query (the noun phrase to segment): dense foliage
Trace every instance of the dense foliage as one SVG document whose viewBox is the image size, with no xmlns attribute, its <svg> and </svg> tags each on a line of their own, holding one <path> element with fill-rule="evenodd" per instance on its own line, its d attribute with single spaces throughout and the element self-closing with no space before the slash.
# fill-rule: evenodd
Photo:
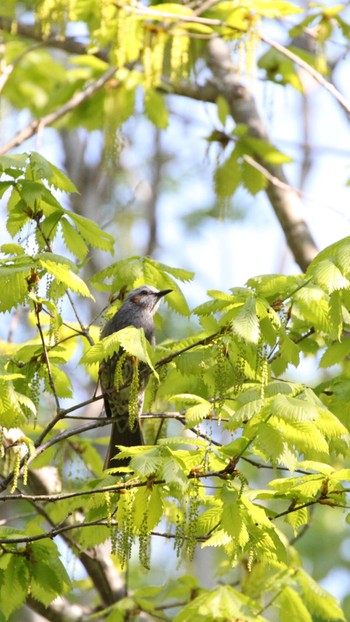
<svg viewBox="0 0 350 622">
<path fill-rule="evenodd" d="M 137 620 L 141 613 L 148 619 L 181 622 L 292 620 L 315 622 L 347 619 L 337 600 L 321 587 L 298 551 L 302 536 L 317 529 L 317 517 L 332 512 L 331 520 L 346 528 L 350 474 L 349 462 L 350 238 L 343 239 L 315 255 L 297 218 L 291 221 L 277 213 L 302 273 L 291 276 L 272 274 L 253 277 L 243 286 L 207 292 L 209 299 L 191 311 L 180 287 L 196 277 L 180 265 L 172 268 L 146 255 L 112 259 L 115 239 L 93 220 L 73 210 L 69 201 L 79 191 L 65 173 L 35 151 L 0 156 L 0 195 L 6 202 L 6 228 L 11 240 L 0 247 L 0 312 L 10 331 L 0 342 L 1 503 L 4 519 L 0 526 L 0 621 L 13 619 L 24 603 L 49 620 Z M 29 110 L 34 120 L 4 144 L 4 154 L 47 125 L 57 124 L 58 129 L 104 130 L 106 153 L 116 150 L 115 133 L 134 112 L 141 88 L 145 114 L 161 131 L 167 124 L 166 92 L 213 102 L 221 125 L 206 139 L 221 146 L 213 181 L 221 209 L 241 185 L 254 195 L 266 189 L 272 205 L 282 207 L 289 191 L 280 166 L 291 159 L 270 144 L 267 134 L 259 129 L 252 101 L 235 73 L 232 85 L 224 83 L 231 70 L 219 71 L 216 50 L 209 51 L 208 66 L 216 77 L 211 83 L 196 82 L 212 42 L 225 42 L 241 55 L 241 68 L 253 76 L 255 50 L 262 39 L 270 47 L 260 58 L 258 66 L 268 80 L 302 90 L 297 68 L 304 65 L 330 91 L 332 86 L 321 72 L 326 41 L 335 32 L 345 39 L 350 35 L 339 4 L 331 9 L 316 4 L 308 15 L 295 2 L 272 1 L 179 3 L 48 2 L 15 4 L 0 19 L 5 51 L 1 86 L 8 105 Z M 122 478 L 102 470 L 110 422 L 99 416 L 102 402 L 97 386 L 98 364 L 120 348 L 148 364 L 151 371 L 143 417 L 147 446 L 122 449 L 122 455 L 132 459 Z M 171 314 L 191 319 L 186 337 L 176 338 L 170 324 L 156 327 L 164 339 L 151 349 L 140 330 L 129 328 L 100 341 L 100 315 L 115 313 L 125 292 L 143 283 L 174 290 L 166 297 Z M 314 56 L 273 43 L 263 32 L 265 20 L 296 15 L 289 34 L 296 37 L 312 27 L 318 45 Z M 165 560 L 157 561 L 157 551 L 164 541 L 173 543 L 172 561 L 179 559 L 181 571 L 166 583 L 162 582 Z M 329 373 L 317 387 L 301 377 L 295 369 L 307 358 Z M 203 586 L 194 565 L 210 558 L 203 549 L 210 550 L 216 579 Z M 111 306 L 102 312 L 94 307 L 91 321 L 86 319 L 88 304 L 103 293 L 110 296 Z M 86 277 L 88 262 L 95 252 L 103 253 L 105 267 Z M 67 23 L 83 30 L 84 41 L 68 36 Z M 228 89 L 245 103 L 244 112 L 237 112 Z M 36 26 L 17 18 L 33 9 Z M 334 88 L 333 93 L 345 109 L 346 102 Z M 327 551 L 324 531 L 318 548 Z M 236 122 L 232 131 L 225 124 L 231 116 Z"/>
</svg>

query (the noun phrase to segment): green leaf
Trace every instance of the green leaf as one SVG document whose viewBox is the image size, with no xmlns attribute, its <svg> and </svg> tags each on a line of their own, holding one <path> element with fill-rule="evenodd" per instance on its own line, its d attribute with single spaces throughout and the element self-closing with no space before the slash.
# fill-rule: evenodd
<svg viewBox="0 0 350 622">
<path fill-rule="evenodd" d="M 259 14 L 263 16 L 271 19 L 281 17 L 287 15 L 292 15 L 296 14 L 303 13 L 303 9 L 295 4 L 295 3 L 284 0 L 254 0 L 254 10 Z"/>
<path fill-rule="evenodd" d="M 24 303 L 28 296 L 28 286 L 27 277 L 33 263 L 28 261 L 27 265 L 11 265 L 0 267 L 0 289 L 2 293 L 0 297 L 0 312 L 8 311 Z"/>
<path fill-rule="evenodd" d="M 230 110 L 229 105 L 227 99 L 223 96 L 221 95 L 220 94 L 216 100 L 217 110 L 218 117 L 222 125 L 225 126 L 227 117 L 230 115 Z"/>
<path fill-rule="evenodd" d="M 28 161 L 28 154 L 24 153 L 25 154 L 21 154 L 5 155 L 0 156 L 0 170 L 11 176 L 11 175 L 17 177 L 20 170 L 22 175 L 22 169 L 25 169 Z"/>
<path fill-rule="evenodd" d="M 7 620 L 10 615 L 24 604 L 27 596 L 30 578 L 28 564 L 25 558 L 12 554 L 4 572 L 0 588 L 0 592 L 1 610 Z"/>
<path fill-rule="evenodd" d="M 220 199 L 225 199 L 232 196 L 239 185 L 241 180 L 241 173 L 240 166 L 238 162 L 238 154 L 235 149 L 231 154 L 224 162 L 224 163 L 217 167 L 214 174 L 214 180 L 215 192 Z"/>
<path fill-rule="evenodd" d="M 301 622 L 313 622 L 313 619 L 310 613 L 306 607 L 300 595 L 296 591 L 289 587 L 285 587 L 277 599 L 277 603 L 279 606 L 279 619 L 283 622 L 290 622 L 293 620 Z"/>
<path fill-rule="evenodd" d="M 322 620 L 329 622 L 334 621 L 345 621 L 345 616 L 339 605 L 338 601 L 325 590 L 320 587 L 303 569 L 299 569 L 296 577 L 302 591 L 303 601 L 310 611 Z"/>
<path fill-rule="evenodd" d="M 242 512 L 238 498 L 232 503 L 224 503 L 221 522 L 221 526 L 227 534 L 233 537 L 241 551 L 248 544 L 250 536 L 246 525 L 243 519 Z"/>
<path fill-rule="evenodd" d="M 45 269 L 48 273 L 53 275 L 57 280 L 68 288 L 78 293 L 83 296 L 88 297 L 94 300 L 93 296 L 84 282 L 78 275 L 74 273 L 66 263 L 59 263 L 42 255 L 39 259 L 38 264 Z"/>
<path fill-rule="evenodd" d="M 294 535 L 296 536 L 300 527 L 307 525 L 310 519 L 309 514 L 308 508 L 305 507 L 298 510 L 288 513 L 285 517 L 285 521 L 292 526 L 294 531 Z"/>
<path fill-rule="evenodd" d="M 299 92 L 303 92 L 303 85 L 295 65 L 292 61 L 283 54 L 271 48 L 258 59 L 258 68 L 265 70 L 267 79 L 272 82 L 282 85 L 290 84 L 295 89 Z"/>
<path fill-rule="evenodd" d="M 349 355 L 350 349 L 350 339 L 345 339 L 344 341 L 331 344 L 326 350 L 323 355 L 319 363 L 319 367 L 324 368 L 330 367 L 337 364 L 342 364 L 347 356 Z"/>
<path fill-rule="evenodd" d="M 157 128 L 162 129 L 167 129 L 169 121 L 169 117 L 168 112 L 166 108 L 164 96 L 156 90 L 152 89 L 148 89 L 145 94 L 145 100 L 144 98 L 145 108 L 145 113 L 148 118 Z"/>
<path fill-rule="evenodd" d="M 111 288 L 112 293 L 119 291 L 130 290 L 145 283 L 152 285 L 160 289 L 166 289 L 170 288 L 173 290 L 166 298 L 166 302 L 176 311 L 184 315 L 189 315 L 189 309 L 186 301 L 174 278 L 183 281 L 187 281 L 193 279 L 193 273 L 188 271 L 171 267 L 147 257 L 141 257 L 135 256 L 128 259 L 117 262 L 94 275 L 89 281 L 98 289 L 102 289 L 101 285 L 101 281 L 113 277 L 113 282 Z"/>
<path fill-rule="evenodd" d="M 170 456 L 169 458 L 164 459 L 161 471 L 161 475 L 165 480 L 166 484 L 171 484 L 180 489 L 184 492 L 188 486 L 189 482 L 185 471 L 186 469 L 184 462 L 178 458 L 174 456 Z"/>
<path fill-rule="evenodd" d="M 312 272 L 315 283 L 324 289 L 328 293 L 346 288 L 349 288 L 350 284 L 348 279 L 343 276 L 339 268 L 330 259 L 326 258 L 314 266 Z M 311 272 L 311 267 L 309 271 Z"/>
<path fill-rule="evenodd" d="M 25 252 L 23 248 L 24 247 L 19 244 L 13 243 L 9 243 L 5 244 L 0 245 L 0 252 L 5 254 L 8 255 L 21 255 L 25 254 Z"/>
<path fill-rule="evenodd" d="M 193 599 L 175 616 L 174 622 L 223 622 L 227 620 L 241 620 L 247 622 L 263 622 L 263 618 L 258 614 L 259 608 L 258 603 L 250 599 L 245 595 L 237 591 L 229 585 L 226 586 L 218 585 L 211 591 L 203 590 L 201 594 Z"/>
<path fill-rule="evenodd" d="M 95 248 L 113 253 L 114 241 L 113 236 L 102 230 L 95 222 L 73 212 L 66 211 L 66 215 L 74 222 L 83 240 L 94 248 Z"/>
<path fill-rule="evenodd" d="M 145 336 L 143 329 L 138 329 L 133 326 L 130 326 L 118 331 L 117 336 L 118 341 L 127 353 L 146 363 L 156 375 L 158 375 L 154 368 L 151 358 L 152 353 L 152 349 L 148 341 Z M 106 352 L 108 356 L 109 354 L 108 341 L 109 337 L 106 337 Z"/>
<path fill-rule="evenodd" d="M 5 193 L 9 188 L 13 188 L 13 182 L 9 181 L 1 181 L 0 184 L 0 198 L 2 198 Z"/>
<path fill-rule="evenodd" d="M 267 275 L 262 275 L 251 278 L 247 281 L 247 287 L 254 288 L 259 295 L 267 299 L 268 301 L 272 301 L 281 296 L 286 299 L 295 290 L 301 286 L 305 280 L 304 275 L 294 276 L 290 276 L 275 274 L 265 274 Z"/>
<path fill-rule="evenodd" d="M 293 421 L 307 421 L 314 422 L 319 416 L 317 409 L 314 405 L 305 400 L 284 395 L 278 395 L 273 398 L 271 405 L 271 411 L 272 415 Z"/>
<path fill-rule="evenodd" d="M 69 222 L 66 218 L 61 218 L 60 223 L 62 230 L 64 240 L 67 247 L 70 252 L 78 258 L 81 262 L 86 256 L 88 251 L 88 247 L 82 236 Z"/>
<path fill-rule="evenodd" d="M 186 419 L 187 427 L 192 427 L 197 425 L 205 418 L 209 415 L 212 410 L 213 406 L 209 401 L 205 403 L 200 403 L 193 406 L 187 409 L 185 415 Z"/>
<path fill-rule="evenodd" d="M 249 343 L 256 344 L 258 343 L 260 336 L 260 326 L 256 311 L 256 297 L 250 296 L 243 305 L 239 313 L 232 321 L 232 331 L 236 334 L 243 340 Z"/>
<path fill-rule="evenodd" d="M 272 145 L 268 141 L 264 139 L 260 139 L 252 136 L 245 135 L 241 140 L 243 145 L 248 145 L 252 151 L 264 161 L 270 164 L 280 165 L 291 162 L 292 158 L 281 152 Z"/>
<path fill-rule="evenodd" d="M 255 167 L 248 161 L 244 160 L 241 166 L 242 182 L 244 187 L 254 196 L 259 192 L 265 189 L 268 183 L 268 179 L 264 173 Z"/>
<path fill-rule="evenodd" d="M 50 185 L 59 190 L 71 193 L 77 193 L 78 191 L 76 187 L 70 179 L 58 168 L 47 160 L 37 152 L 34 151 L 29 155 L 31 168 L 35 176 L 35 179 L 46 179 Z"/>
</svg>

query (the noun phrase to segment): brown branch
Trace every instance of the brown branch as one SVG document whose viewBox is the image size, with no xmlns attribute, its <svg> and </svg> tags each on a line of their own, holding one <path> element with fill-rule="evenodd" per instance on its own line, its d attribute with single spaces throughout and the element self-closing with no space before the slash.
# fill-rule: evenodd
<svg viewBox="0 0 350 622">
<path fill-rule="evenodd" d="M 37 25 L 31 25 L 20 22 L 14 22 L 12 19 L 0 16 L 0 30 L 13 34 L 14 27 L 15 25 L 15 34 L 22 37 L 33 40 L 48 47 L 53 47 L 74 55 L 84 55 L 88 53 L 87 47 L 72 37 L 63 38 L 60 36 L 51 36 L 45 39 Z M 98 50 L 92 55 L 107 62 L 109 61 L 108 54 L 105 50 Z"/>
<path fill-rule="evenodd" d="M 225 42 L 220 39 L 214 39 L 208 45 L 209 58 L 208 63 L 213 73 L 215 83 L 219 93 L 225 97 L 229 104 L 232 116 L 236 123 L 248 126 L 249 130 L 249 135 L 267 141 L 268 137 L 265 127 L 259 114 L 254 100 L 250 92 L 240 82 L 231 61 L 228 48 Z M 286 237 L 288 245 L 301 269 L 304 272 L 317 253 L 317 248 L 307 224 L 304 219 L 302 204 L 296 194 L 268 180 L 266 192 Z M 282 168 L 273 164 L 264 162 L 264 166 L 272 176 L 284 184 L 289 185 Z"/>
<path fill-rule="evenodd" d="M 20 145 L 26 140 L 30 138 L 44 128 L 53 124 L 61 118 L 73 110 L 99 90 L 112 78 L 115 73 L 115 67 L 110 67 L 106 72 L 82 91 L 76 94 L 67 102 L 53 112 L 48 114 L 41 118 L 33 121 L 24 128 L 16 133 L 15 136 L 6 143 L 0 147 L 0 155 L 3 155 L 15 147 Z"/>
<path fill-rule="evenodd" d="M 93 612 L 92 610 L 85 606 L 75 603 L 69 602 L 65 597 L 61 596 L 48 605 L 45 605 L 36 599 L 30 596 L 28 596 L 26 600 L 26 605 L 38 614 L 45 620 L 49 620 L 51 622 L 61 622 L 64 620 L 71 622 L 82 622 L 88 619 Z"/>
</svg>

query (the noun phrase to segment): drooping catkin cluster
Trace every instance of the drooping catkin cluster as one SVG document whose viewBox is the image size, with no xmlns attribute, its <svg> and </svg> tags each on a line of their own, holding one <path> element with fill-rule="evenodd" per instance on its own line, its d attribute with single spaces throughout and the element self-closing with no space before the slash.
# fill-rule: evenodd
<svg viewBox="0 0 350 622">
<path fill-rule="evenodd" d="M 245 354 L 243 345 L 239 345 L 239 348 L 237 356 L 234 362 L 234 374 L 233 391 L 236 395 L 240 392 L 242 388 L 245 375 Z"/>
<path fill-rule="evenodd" d="M 256 55 L 257 49 L 260 44 L 260 39 L 258 29 L 257 16 L 251 16 L 250 21 L 250 26 L 246 32 L 239 39 L 238 47 L 239 65 L 239 72 L 244 74 L 249 79 L 255 79 L 256 75 Z"/>
<path fill-rule="evenodd" d="M 68 13 L 66 0 L 42 0 L 41 2 L 35 3 L 35 18 L 38 23 L 39 21 L 43 37 L 49 37 L 52 31 L 54 25 L 55 30 L 55 35 L 57 31 L 57 36 L 64 35 L 66 26 L 67 14 Z"/>
<path fill-rule="evenodd" d="M 200 503 L 199 488 L 198 482 L 195 479 L 190 485 L 187 492 L 187 496 L 182 505 L 178 510 L 176 517 L 176 525 L 175 532 L 174 549 L 178 558 L 183 554 L 191 561 L 193 558 L 197 544 L 197 524 L 198 520 Z"/>
<path fill-rule="evenodd" d="M 125 361 L 128 355 L 125 351 L 118 356 L 117 361 L 115 368 L 114 377 L 113 381 L 114 387 L 117 392 L 119 391 L 121 386 L 124 384 L 123 373 L 123 369 Z"/>
<path fill-rule="evenodd" d="M 28 476 L 28 463 L 29 459 L 35 455 L 35 450 L 33 442 L 29 438 L 23 437 L 20 440 L 20 445 L 14 452 L 11 460 L 12 464 L 13 476 L 13 480 L 11 490 L 10 489 L 11 495 L 16 489 L 18 484 L 18 480 L 21 474 L 21 468 L 22 470 L 22 481 L 24 486 L 28 485 L 27 484 Z M 22 461 L 22 456 L 23 458 L 23 464 Z"/>
<path fill-rule="evenodd" d="M 139 560 L 142 566 L 147 569 L 150 569 L 151 551 L 151 536 L 149 532 L 148 525 L 148 508 L 146 507 L 143 518 L 140 528 L 139 535 Z"/>
<path fill-rule="evenodd" d="M 129 418 L 129 424 L 131 431 L 134 427 L 139 413 L 139 381 L 140 383 L 139 374 L 139 363 L 137 359 L 133 359 L 133 372 L 131 381 L 130 385 L 129 396 L 128 410 Z"/>
<path fill-rule="evenodd" d="M 265 396 L 265 388 L 268 382 L 269 373 L 268 362 L 266 346 L 261 338 L 258 345 L 256 363 L 256 375 L 258 380 L 260 380 L 260 396 L 263 400 Z"/>
<path fill-rule="evenodd" d="M 152 88 L 156 88 L 161 82 L 162 77 L 165 48 L 168 39 L 168 35 L 163 30 L 146 27 L 144 34 L 143 56 L 144 74 L 144 85 L 146 89 Z"/>
<path fill-rule="evenodd" d="M 112 496 L 110 492 L 106 491 L 104 495 L 106 503 L 107 515 L 107 521 L 110 531 L 111 551 L 114 555 L 117 551 L 117 525 L 114 523 L 112 523 L 113 514 L 114 510 L 112 503 Z"/>
<path fill-rule="evenodd" d="M 135 492 L 132 490 L 126 490 L 120 496 L 117 507 L 116 518 L 118 526 L 116 541 L 116 550 L 122 568 L 124 568 L 131 554 L 132 545 L 134 541 L 134 533 L 133 529 L 134 517 L 134 502 Z"/>
<path fill-rule="evenodd" d="M 219 344 L 216 349 L 215 364 L 214 376 L 215 390 L 215 407 L 219 421 L 220 419 L 222 406 L 223 406 L 225 398 L 225 391 L 227 388 L 228 373 L 227 360 L 227 353 L 226 348 L 224 344 Z"/>
<path fill-rule="evenodd" d="M 176 35 L 172 37 L 171 44 L 171 74 L 170 79 L 174 82 L 178 81 L 181 78 L 185 78 L 188 71 L 189 61 L 189 53 L 190 39 L 183 30 L 177 29 Z"/>
</svg>

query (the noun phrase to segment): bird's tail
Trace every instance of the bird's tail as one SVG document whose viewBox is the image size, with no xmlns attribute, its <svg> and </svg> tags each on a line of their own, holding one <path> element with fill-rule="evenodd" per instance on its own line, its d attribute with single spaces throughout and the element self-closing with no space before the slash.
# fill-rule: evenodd
<svg viewBox="0 0 350 622">
<path fill-rule="evenodd" d="M 118 459 L 117 454 L 118 456 L 119 451 L 116 445 L 122 445 L 128 447 L 138 446 L 144 444 L 142 433 L 139 421 L 137 419 L 132 430 L 130 427 L 129 418 L 128 414 L 118 416 L 118 420 L 113 423 L 111 433 L 110 442 L 104 465 L 104 469 L 123 467 L 128 466 L 131 458 Z"/>
</svg>

